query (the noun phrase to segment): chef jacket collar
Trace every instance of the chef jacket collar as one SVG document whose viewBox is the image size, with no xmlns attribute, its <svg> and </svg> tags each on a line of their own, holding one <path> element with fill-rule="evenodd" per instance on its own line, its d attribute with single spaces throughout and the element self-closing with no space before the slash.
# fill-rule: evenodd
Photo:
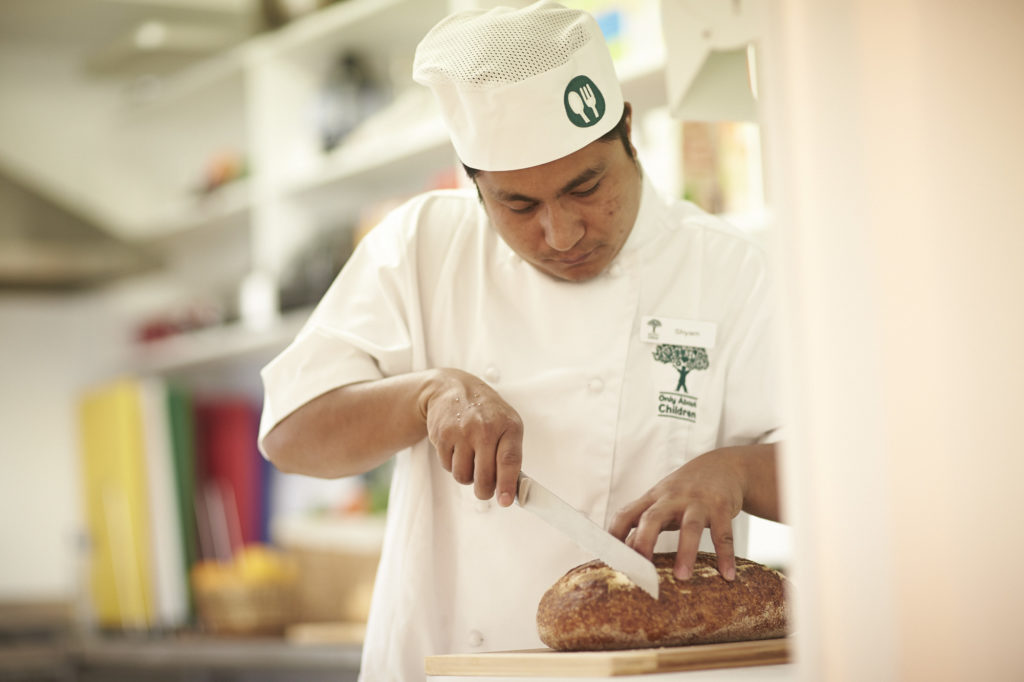
<svg viewBox="0 0 1024 682">
<path fill-rule="evenodd" d="M 667 211 L 664 203 L 655 188 L 641 168 L 641 199 L 634 225 L 626 241 L 612 263 L 625 261 L 654 241 L 659 234 L 670 227 L 671 223 L 667 218 Z"/>
</svg>

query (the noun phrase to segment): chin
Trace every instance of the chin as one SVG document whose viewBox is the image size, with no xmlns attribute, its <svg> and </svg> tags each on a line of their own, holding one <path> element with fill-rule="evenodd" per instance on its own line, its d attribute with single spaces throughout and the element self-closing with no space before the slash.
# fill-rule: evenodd
<svg viewBox="0 0 1024 682">
<path fill-rule="evenodd" d="M 572 282 L 584 282 L 594 278 L 601 274 L 604 270 L 604 266 L 587 264 L 576 267 L 553 268 L 547 267 L 540 268 L 545 272 L 555 278 L 560 280 Z"/>
</svg>

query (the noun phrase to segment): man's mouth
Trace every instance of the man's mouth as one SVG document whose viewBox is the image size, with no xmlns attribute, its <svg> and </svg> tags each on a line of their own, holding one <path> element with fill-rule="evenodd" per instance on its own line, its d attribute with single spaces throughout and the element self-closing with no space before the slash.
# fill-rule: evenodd
<svg viewBox="0 0 1024 682">
<path fill-rule="evenodd" d="M 597 249 L 595 249 L 573 256 L 568 256 L 564 255 L 549 259 L 549 261 L 565 266 L 572 266 L 581 264 L 591 258 Z"/>
</svg>

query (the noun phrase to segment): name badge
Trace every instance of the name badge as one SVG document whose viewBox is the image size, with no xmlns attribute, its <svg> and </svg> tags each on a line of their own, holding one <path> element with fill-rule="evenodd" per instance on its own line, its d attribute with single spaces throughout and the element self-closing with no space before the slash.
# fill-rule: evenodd
<svg viewBox="0 0 1024 682">
<path fill-rule="evenodd" d="M 642 340 L 648 343 L 657 344 L 668 344 L 711 349 L 715 346 L 717 324 L 711 322 L 692 320 L 684 320 L 662 317 L 650 316 L 642 318 L 640 334 Z"/>
</svg>

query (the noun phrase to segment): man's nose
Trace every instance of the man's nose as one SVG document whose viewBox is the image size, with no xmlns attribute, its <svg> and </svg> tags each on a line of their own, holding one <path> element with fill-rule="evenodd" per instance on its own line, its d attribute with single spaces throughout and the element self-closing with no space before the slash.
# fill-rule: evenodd
<svg viewBox="0 0 1024 682">
<path fill-rule="evenodd" d="M 556 204 L 549 204 L 542 209 L 540 219 L 544 232 L 545 241 L 552 249 L 562 252 L 570 250 L 581 240 L 585 233 L 585 229 L 582 219 L 573 212 L 565 210 Z"/>
</svg>

